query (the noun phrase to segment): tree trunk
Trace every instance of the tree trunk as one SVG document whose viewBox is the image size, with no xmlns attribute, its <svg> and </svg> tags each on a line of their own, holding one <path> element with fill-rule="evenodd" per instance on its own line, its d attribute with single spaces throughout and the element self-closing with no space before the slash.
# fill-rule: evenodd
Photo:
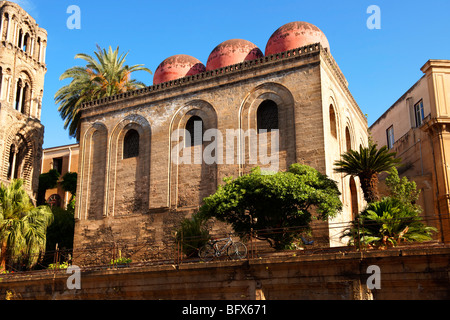
<svg viewBox="0 0 450 320">
<path fill-rule="evenodd" d="M 363 191 L 365 200 L 369 203 L 376 202 L 380 200 L 380 198 L 378 188 L 378 173 L 372 173 L 374 174 L 366 175 L 361 175 L 359 176 L 361 184 L 361 187 Z"/>
<path fill-rule="evenodd" d="M 6 256 L 7 246 L 6 242 L 3 242 L 2 240 L 1 244 L 0 261 L 0 272 L 5 270 L 6 264 Z"/>
</svg>

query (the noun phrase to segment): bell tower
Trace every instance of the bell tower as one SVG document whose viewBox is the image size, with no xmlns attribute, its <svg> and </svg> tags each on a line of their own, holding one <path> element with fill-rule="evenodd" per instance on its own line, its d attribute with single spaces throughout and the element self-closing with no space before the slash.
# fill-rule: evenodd
<svg viewBox="0 0 450 320">
<path fill-rule="evenodd" d="M 24 179 L 24 185 L 33 200 L 36 196 L 41 163 L 44 128 L 40 121 L 45 74 L 47 70 L 45 60 L 47 41 L 47 32 L 38 26 L 35 20 L 24 10 L 18 4 L 7 1 L 0 1 L 0 182 L 7 184 L 13 179 Z"/>
</svg>

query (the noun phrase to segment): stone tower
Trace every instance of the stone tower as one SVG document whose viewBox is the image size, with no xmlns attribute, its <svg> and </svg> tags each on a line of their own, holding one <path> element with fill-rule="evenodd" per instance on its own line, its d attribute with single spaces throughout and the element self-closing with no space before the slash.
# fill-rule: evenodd
<svg viewBox="0 0 450 320">
<path fill-rule="evenodd" d="M 34 19 L 16 3 L 5 1 L 0 1 L 0 182 L 8 184 L 14 178 L 23 178 L 26 189 L 34 200 L 37 191 L 43 141 L 44 128 L 40 121 L 45 74 L 47 70 L 45 62 L 45 56 L 47 41 L 47 33 L 44 29 L 40 28 Z"/>
</svg>

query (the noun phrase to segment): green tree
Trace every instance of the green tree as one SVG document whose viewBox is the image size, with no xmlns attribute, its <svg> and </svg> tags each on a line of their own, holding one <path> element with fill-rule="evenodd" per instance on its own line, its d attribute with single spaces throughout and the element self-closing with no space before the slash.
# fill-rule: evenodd
<svg viewBox="0 0 450 320">
<path fill-rule="evenodd" d="M 51 251 L 55 250 L 57 244 L 59 249 L 73 249 L 74 230 L 75 222 L 73 211 L 69 209 L 65 210 L 59 207 L 54 207 L 50 210 L 52 210 L 54 216 L 54 220 L 52 224 L 48 227 L 47 234 L 47 241 L 46 250 Z"/>
<path fill-rule="evenodd" d="M 402 241 L 409 242 L 419 242 L 431 240 L 433 232 L 437 231 L 435 228 L 425 225 L 419 215 L 421 211 L 414 207 L 401 202 L 400 200 L 390 197 L 384 197 L 381 201 L 369 203 L 367 208 L 357 216 L 350 227 L 344 231 L 342 238 L 349 237 L 349 245 L 368 246 L 378 248 L 385 248 L 391 246 L 395 246 Z"/>
<path fill-rule="evenodd" d="M 0 242 L 1 246 L 0 261 L 0 270 L 4 270 L 7 260 L 11 263 L 24 263 L 29 268 L 33 267 L 38 261 L 40 254 L 45 253 L 47 228 L 53 220 L 53 214 L 48 206 L 43 206 L 35 207 L 23 187 L 23 181 L 19 179 L 11 182 L 9 186 L 0 185 Z"/>
<path fill-rule="evenodd" d="M 410 206 L 414 209 L 422 212 L 422 208 L 415 203 L 419 199 L 420 191 L 421 190 L 417 190 L 417 184 L 413 181 L 409 181 L 407 177 L 400 178 L 397 170 L 395 167 L 390 170 L 388 175 L 385 180 L 386 185 L 388 189 L 390 196 L 391 197 L 396 199 L 406 206 Z"/>
<path fill-rule="evenodd" d="M 194 214 L 191 218 L 186 218 L 181 221 L 179 229 L 176 231 L 175 238 L 178 243 L 181 243 L 183 252 L 189 257 L 195 254 L 197 254 L 197 250 L 207 243 L 210 239 L 210 235 L 208 230 L 206 226 L 205 218 L 198 214 Z"/>
<path fill-rule="evenodd" d="M 64 128 L 69 130 L 69 136 L 76 137 L 79 141 L 79 131 L 80 109 L 83 103 L 93 100 L 143 88 L 146 84 L 130 78 L 132 73 L 138 71 L 145 71 L 151 74 L 152 72 L 147 68 L 140 64 L 131 66 L 126 65 L 125 62 L 128 53 L 119 54 L 119 46 L 115 51 L 110 46 L 108 51 L 97 46 L 97 50 L 94 57 L 87 54 L 77 54 L 74 59 L 81 59 L 86 61 L 87 65 L 83 67 L 78 66 L 68 69 L 61 75 L 60 80 L 73 79 L 69 84 L 59 89 L 55 95 L 55 102 L 60 105 L 58 110 L 63 120 L 65 119 Z"/>
<path fill-rule="evenodd" d="M 58 171 L 54 169 L 50 169 L 49 172 L 41 174 L 39 177 L 39 183 L 37 200 L 37 204 L 40 205 L 44 205 L 46 201 L 45 198 L 45 194 L 48 189 L 56 188 L 60 175 Z"/>
<path fill-rule="evenodd" d="M 350 150 L 341 155 L 341 160 L 335 162 L 335 172 L 343 173 L 347 175 L 360 177 L 359 178 L 365 199 L 369 203 L 379 201 L 380 197 L 378 189 L 378 185 L 379 181 L 378 176 L 380 173 L 388 171 L 392 168 L 399 164 L 401 160 L 395 157 L 396 153 L 389 151 L 385 145 L 379 149 L 378 149 L 376 144 L 370 144 L 368 148 L 361 146 L 359 150 L 360 151 Z"/>
<path fill-rule="evenodd" d="M 72 196 L 75 196 L 76 195 L 77 185 L 77 173 L 75 172 L 68 172 L 63 176 L 62 180 L 61 185 L 64 191 L 69 192 L 70 192 Z"/>
<path fill-rule="evenodd" d="M 205 218 L 213 217 L 231 224 L 235 232 L 248 235 L 252 228 L 256 233 L 256 237 L 269 242 L 271 246 L 277 249 L 287 248 L 294 241 L 298 240 L 302 233 L 309 231 L 309 226 L 315 212 L 315 218 L 325 220 L 336 215 L 342 208 L 342 204 L 339 198 L 340 193 L 336 183 L 309 166 L 297 164 L 293 164 L 287 172 L 280 172 L 272 174 L 264 174 L 259 168 L 255 168 L 251 173 L 240 177 L 236 179 L 228 178 L 224 180 L 225 184 L 218 187 L 216 193 L 204 199 L 204 204 L 200 209 L 199 214 Z"/>
<path fill-rule="evenodd" d="M 61 184 L 62 187 L 64 191 L 72 193 L 71 194 L 71 198 L 68 205 L 67 206 L 67 210 L 73 214 L 73 212 L 74 214 L 77 185 L 77 173 L 75 172 L 67 172 L 63 177 Z"/>
</svg>

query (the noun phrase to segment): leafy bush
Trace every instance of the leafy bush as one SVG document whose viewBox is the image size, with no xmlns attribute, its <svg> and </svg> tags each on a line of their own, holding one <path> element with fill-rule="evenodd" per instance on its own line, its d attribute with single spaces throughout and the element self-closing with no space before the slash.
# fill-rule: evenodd
<svg viewBox="0 0 450 320">
<path fill-rule="evenodd" d="M 426 226 L 421 220 L 419 216 L 420 211 L 411 206 L 406 205 L 399 200 L 391 197 L 386 197 L 380 201 L 369 204 L 366 210 L 360 213 L 352 223 L 352 226 L 345 231 L 342 237 L 350 237 L 349 245 L 360 245 L 383 249 L 390 246 L 397 246 L 401 241 L 410 242 L 416 241 L 419 242 L 431 240 L 433 232 L 437 231 L 435 228 Z"/>
<path fill-rule="evenodd" d="M 229 178 L 224 179 L 225 184 L 218 187 L 216 193 L 204 199 L 205 204 L 201 208 L 199 214 L 205 219 L 213 217 L 231 224 L 235 232 L 241 234 L 249 234 L 252 230 L 264 230 L 256 234 L 256 238 L 268 241 L 270 245 L 276 249 L 284 249 L 290 247 L 291 243 L 299 239 L 302 233 L 309 230 L 309 225 L 313 218 L 323 220 L 333 217 L 342 209 L 342 204 L 339 198 L 340 192 L 335 182 L 311 167 L 304 165 L 292 164 L 288 172 L 279 172 L 272 174 L 263 173 L 259 168 L 253 169 L 251 173 L 235 179 Z"/>
<path fill-rule="evenodd" d="M 201 217 L 201 216 L 197 214 L 192 216 L 192 218 L 187 218 L 183 219 L 180 225 L 180 228 L 176 231 L 175 238 L 178 243 L 181 243 L 183 253 L 188 256 L 196 255 L 199 249 L 209 241 L 210 237 L 209 231 L 206 226 L 206 220 Z"/>
<path fill-rule="evenodd" d="M 59 269 L 66 269 L 70 266 L 68 262 L 62 262 L 64 263 L 50 264 L 49 263 L 48 269 L 52 270 Z"/>
</svg>

